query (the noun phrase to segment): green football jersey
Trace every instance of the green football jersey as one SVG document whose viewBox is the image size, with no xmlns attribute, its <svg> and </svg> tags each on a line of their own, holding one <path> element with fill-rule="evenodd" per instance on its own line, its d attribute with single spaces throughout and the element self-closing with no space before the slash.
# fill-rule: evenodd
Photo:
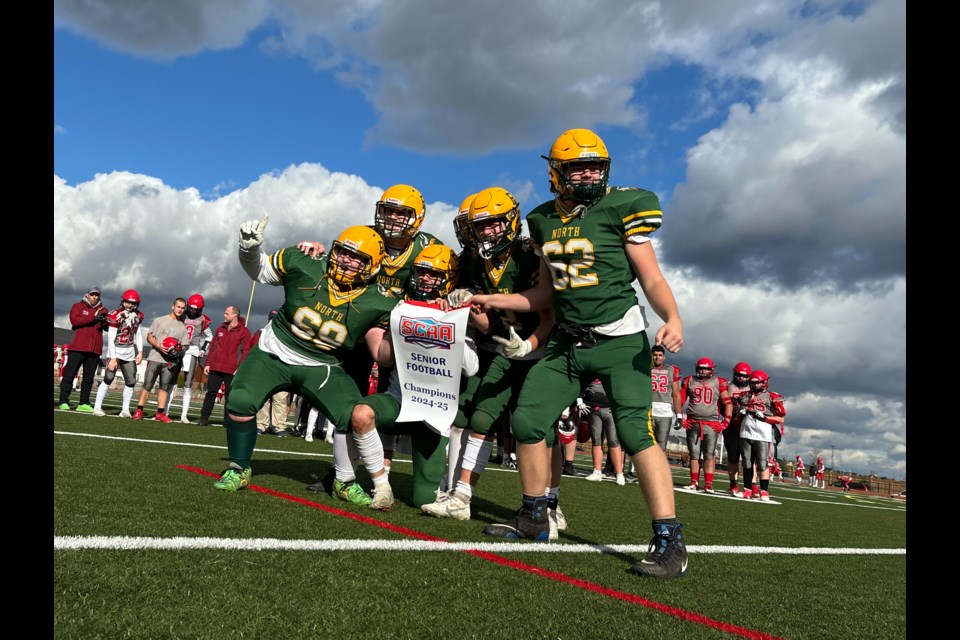
<svg viewBox="0 0 960 640">
<path fill-rule="evenodd" d="M 342 361 L 353 348 L 362 342 L 368 330 L 376 326 L 387 329 L 389 325 L 389 314 L 399 301 L 375 284 L 342 293 L 326 274 L 329 256 L 314 259 L 304 254 L 295 246 L 279 250 L 270 256 L 272 267 L 281 280 L 284 291 L 284 301 L 272 323 L 274 333 L 284 345 L 299 353 L 324 363 L 335 364 Z"/>
<path fill-rule="evenodd" d="M 650 234 L 661 226 L 662 216 L 659 200 L 653 192 L 636 188 L 610 187 L 607 194 L 580 216 L 567 215 L 558 210 L 554 200 L 541 204 L 528 214 L 527 221 L 532 239 L 552 268 L 554 283 L 554 306 L 557 323 L 587 326 L 607 324 L 621 319 L 630 307 L 639 304 L 632 284 L 635 277 L 625 251 L 625 244 L 628 238 L 637 234 Z"/>
<path fill-rule="evenodd" d="M 539 274 L 540 258 L 529 239 L 520 239 L 515 243 L 513 251 L 504 264 L 499 264 L 494 260 L 478 258 L 468 261 L 466 265 L 461 264 L 461 286 L 464 286 L 464 279 L 482 293 L 518 293 L 536 287 Z M 526 339 L 535 331 L 540 321 L 539 313 L 517 313 L 510 311 L 498 311 L 499 317 L 505 328 L 512 326 L 521 338 Z M 499 335 L 506 337 L 506 329 L 494 330 Z"/>
<path fill-rule="evenodd" d="M 402 253 L 392 257 L 388 253 L 382 263 L 381 268 L 376 277 L 377 283 L 384 288 L 390 290 L 393 295 L 398 298 L 403 298 L 406 290 L 407 282 L 412 274 L 412 265 L 414 259 L 422 249 L 431 244 L 440 242 L 437 238 L 431 234 L 424 232 L 418 232 Z"/>
</svg>

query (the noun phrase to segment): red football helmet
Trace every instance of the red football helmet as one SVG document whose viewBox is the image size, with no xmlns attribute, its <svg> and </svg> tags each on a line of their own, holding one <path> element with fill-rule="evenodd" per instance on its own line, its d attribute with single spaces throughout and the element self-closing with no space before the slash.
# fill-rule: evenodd
<svg viewBox="0 0 960 640">
<path fill-rule="evenodd" d="M 173 337 L 167 337 L 162 340 L 161 345 L 168 350 L 164 357 L 170 362 L 171 366 L 179 361 L 179 359 L 183 356 L 185 349 L 178 339 Z"/>
<path fill-rule="evenodd" d="M 579 422 L 576 439 L 578 443 L 584 443 L 591 439 L 591 431 L 588 420 L 583 420 Z"/>
<path fill-rule="evenodd" d="M 733 377 L 741 381 L 745 381 L 750 375 L 752 371 L 751 367 L 748 363 L 744 362 L 739 362 L 734 366 L 733 371 Z"/>
<path fill-rule="evenodd" d="M 696 362 L 695 369 L 696 373 L 699 378 L 708 378 L 714 375 L 715 366 L 714 362 L 708 358 L 701 358 Z"/>
<path fill-rule="evenodd" d="M 187 301 L 186 314 L 189 318 L 194 319 L 200 316 L 205 305 L 204 298 L 199 294 L 194 294 L 189 297 Z"/>
<path fill-rule="evenodd" d="M 755 370 L 750 377 L 750 382 L 751 390 L 755 392 L 764 392 L 768 387 L 769 377 L 763 370 Z"/>
<path fill-rule="evenodd" d="M 133 304 L 135 309 L 138 307 L 141 301 L 139 294 L 136 290 L 130 289 L 122 293 L 121 300 L 123 302 L 129 302 Z"/>
<path fill-rule="evenodd" d="M 572 442 L 576 439 L 577 433 L 577 428 L 572 421 L 565 419 L 560 419 L 558 426 L 558 433 L 559 439 L 562 444 L 567 444 Z M 569 416 L 569 410 L 567 410 L 567 416 Z"/>
</svg>

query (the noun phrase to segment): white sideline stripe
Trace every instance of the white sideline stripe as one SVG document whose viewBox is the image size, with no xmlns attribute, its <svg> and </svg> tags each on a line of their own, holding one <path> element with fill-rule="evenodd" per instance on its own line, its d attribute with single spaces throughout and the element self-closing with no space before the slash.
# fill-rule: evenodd
<svg viewBox="0 0 960 640">
<path fill-rule="evenodd" d="M 207 549 L 249 551 L 275 550 L 336 552 L 349 551 L 461 551 L 475 550 L 492 553 L 614 553 L 631 554 L 646 553 L 649 545 L 606 545 L 527 543 L 522 542 L 504 543 L 440 542 L 416 540 L 289 540 L 270 538 L 236 539 L 201 537 L 174 537 L 164 538 L 109 536 L 55 536 L 54 550 L 188 550 Z M 776 547 L 708 545 L 691 545 L 686 547 L 689 553 L 752 555 L 759 554 L 806 555 L 906 555 L 906 549 L 802 547 L 796 548 Z"/>
<path fill-rule="evenodd" d="M 132 442 L 160 444 L 168 445 L 226 450 L 228 448 L 224 445 L 214 445 L 208 444 L 176 441 L 158 440 L 143 438 L 136 438 L 64 431 L 58 431 L 54 430 L 54 435 L 63 435 Z M 259 452 L 285 454 L 310 457 L 333 458 L 332 454 L 317 453 L 267 449 L 258 447 L 255 451 Z"/>
</svg>

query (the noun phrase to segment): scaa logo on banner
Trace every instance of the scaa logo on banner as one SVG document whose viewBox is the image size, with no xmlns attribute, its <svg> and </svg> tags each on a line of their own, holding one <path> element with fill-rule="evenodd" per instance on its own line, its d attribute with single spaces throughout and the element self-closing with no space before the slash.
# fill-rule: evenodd
<svg viewBox="0 0 960 640">
<path fill-rule="evenodd" d="M 413 317 L 401 316 L 399 324 L 400 336 L 409 344 L 416 344 L 424 348 L 432 349 L 437 348 L 449 350 L 452 344 L 456 342 L 456 327 L 454 323 L 444 322 L 428 317 Z"/>
</svg>

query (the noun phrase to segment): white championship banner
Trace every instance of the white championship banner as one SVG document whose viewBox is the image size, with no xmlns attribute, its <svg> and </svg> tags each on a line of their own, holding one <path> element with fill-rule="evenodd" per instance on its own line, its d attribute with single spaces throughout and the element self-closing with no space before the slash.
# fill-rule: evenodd
<svg viewBox="0 0 960 640">
<path fill-rule="evenodd" d="M 401 406 L 397 422 L 422 421 L 442 436 L 448 436 L 457 411 L 461 378 L 463 352 L 469 311 L 469 306 L 444 313 L 432 304 L 405 300 L 391 312 L 390 323 L 397 372 L 402 394 Z"/>
</svg>

